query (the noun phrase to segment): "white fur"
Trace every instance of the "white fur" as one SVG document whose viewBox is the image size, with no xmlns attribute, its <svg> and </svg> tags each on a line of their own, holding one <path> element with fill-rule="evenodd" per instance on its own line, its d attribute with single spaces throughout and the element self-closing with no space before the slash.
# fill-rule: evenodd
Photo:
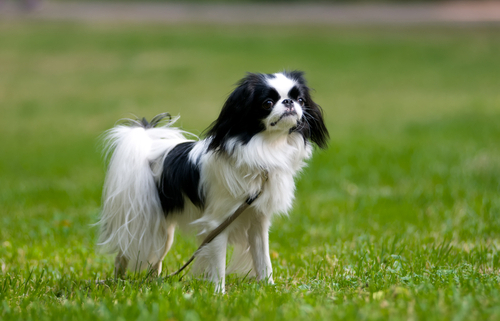
<svg viewBox="0 0 500 321">
<path fill-rule="evenodd" d="M 177 144 L 187 140 L 179 129 L 167 127 L 150 129 L 146 130 L 140 127 L 118 126 L 107 132 L 108 148 L 113 150 L 103 190 L 103 206 L 101 219 L 99 223 L 102 227 L 99 243 L 106 251 L 112 253 L 119 252 L 133 263 L 128 268 L 139 270 L 146 268 L 149 263 L 158 262 L 162 257 L 168 237 L 168 225 L 164 217 L 158 195 L 155 180 L 150 163 L 166 154 Z"/>
<path fill-rule="evenodd" d="M 295 86 L 296 85 L 295 81 L 287 77 L 281 73 L 275 73 L 272 78 L 268 78 L 267 81 L 269 85 L 275 89 L 282 98 L 287 98 L 289 90 Z"/>
<path fill-rule="evenodd" d="M 194 274 L 200 274 L 217 283 L 223 283 L 225 268 L 225 254 L 227 241 L 235 246 L 232 264 L 227 271 L 246 274 L 252 269 L 251 275 L 272 281 L 272 268 L 270 264 L 267 233 L 270 225 L 272 214 L 285 213 L 291 208 L 295 191 L 294 177 L 304 165 L 304 160 L 310 157 L 312 148 L 309 143 L 305 144 L 302 136 L 295 133 L 286 136 L 263 133 L 255 135 L 245 147 L 234 142 L 233 157 L 225 157 L 206 151 L 208 144 L 207 140 L 198 141 L 190 154 L 191 159 L 201 158 L 201 184 L 206 194 L 206 206 L 203 213 L 188 201 L 184 213 L 177 213 L 165 219 L 157 193 L 155 179 L 161 171 L 159 164 L 173 147 L 181 142 L 188 141 L 179 129 L 168 127 L 149 129 L 134 127 L 119 126 L 109 131 L 108 136 L 114 152 L 110 162 L 103 193 L 103 211 L 100 223 L 103 227 L 100 242 L 109 253 L 119 252 L 130 261 L 129 269 L 139 270 L 160 262 L 168 250 L 167 241 L 172 238 L 173 229 L 169 232 L 169 227 L 178 225 L 187 231 L 194 229 L 202 238 L 229 216 L 250 196 L 260 192 L 263 167 L 269 172 L 269 178 L 262 193 L 252 206 L 219 237 L 200 252 L 193 268 Z"/>
<path fill-rule="evenodd" d="M 267 130 L 272 132 L 275 131 L 282 135 L 283 133 L 288 131 L 292 127 L 296 126 L 298 121 L 303 117 L 303 110 L 299 104 L 295 101 L 294 107 L 297 113 L 296 115 L 290 116 L 280 119 L 281 115 L 285 112 L 286 108 L 283 103 L 283 100 L 288 99 L 288 93 L 297 83 L 280 73 L 274 74 L 274 78 L 268 78 L 267 80 L 268 84 L 274 88 L 282 98 L 277 102 L 269 116 L 264 121 Z M 270 124 L 274 122 L 278 122 L 274 127 Z"/>
<path fill-rule="evenodd" d="M 299 132 L 288 132 L 304 114 L 296 102 L 297 116 L 287 116 L 275 126 L 270 125 L 286 109 L 280 101 L 267 118 L 263 120 L 267 129 L 255 135 L 245 145 L 234 139 L 227 142 L 226 147 L 231 153 L 217 153 L 208 149 L 212 137 L 196 142 L 189 155 L 190 162 L 200 162 L 200 189 L 205 195 L 205 205 L 202 211 L 192 204 L 186 196 L 184 209 L 180 212 L 164 215 L 157 191 L 157 187 L 162 171 L 163 160 L 178 143 L 189 141 L 182 130 L 167 125 L 159 128 L 145 129 L 141 127 L 118 126 L 107 132 L 108 148 L 113 151 L 104 186 L 100 244 L 109 252 L 118 254 L 116 261 L 116 271 L 120 274 L 125 266 L 133 270 L 143 269 L 149 266 L 157 273 L 161 273 L 161 262 L 171 246 L 175 227 L 195 232 L 201 240 L 237 209 L 246 199 L 257 194 L 261 189 L 264 169 L 268 172 L 268 177 L 261 194 L 243 214 L 209 244 L 202 248 L 198 254 L 191 272 L 203 276 L 216 284 L 218 291 L 224 291 L 226 249 L 228 244 L 233 244 L 235 250 L 227 273 L 239 273 L 253 275 L 260 279 L 273 283 L 268 234 L 273 214 L 287 214 L 292 206 L 295 188 L 294 178 L 301 170 L 312 153 L 312 147 Z M 280 74 L 268 81 L 285 98 L 295 82 Z"/>
</svg>

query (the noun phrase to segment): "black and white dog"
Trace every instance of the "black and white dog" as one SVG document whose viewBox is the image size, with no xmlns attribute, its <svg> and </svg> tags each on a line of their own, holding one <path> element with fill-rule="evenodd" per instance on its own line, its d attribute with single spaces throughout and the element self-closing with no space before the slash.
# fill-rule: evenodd
<svg viewBox="0 0 500 321">
<path fill-rule="evenodd" d="M 100 243 L 109 253 L 118 253 L 115 263 L 115 271 L 119 276 L 124 274 L 126 269 L 137 270 L 150 267 L 156 275 L 161 272 L 162 261 L 172 245 L 176 226 L 197 233 L 201 238 L 214 229 L 250 197 L 257 194 L 263 186 L 262 193 L 240 217 L 198 253 L 192 271 L 214 282 L 218 291 L 224 291 L 225 274 L 236 272 L 253 275 L 259 280 L 273 282 L 268 240 L 268 233 L 273 215 L 289 211 L 292 206 L 295 188 L 294 179 L 312 153 L 312 144 L 326 148 L 328 136 L 321 109 L 312 99 L 302 72 L 294 71 L 271 74 L 249 74 L 240 81 L 225 103 L 217 120 L 210 126 L 203 140 L 190 140 L 182 130 L 171 126 L 172 122 L 156 127 L 158 117 L 150 123 L 144 121 L 131 121 L 126 125 L 119 125 L 106 133 L 108 151 L 112 153 L 104 186 Z M 235 246 L 230 266 L 226 269 L 226 248 L 229 243 Z M 268 181 L 263 185 L 263 171 L 268 174 Z"/>
</svg>

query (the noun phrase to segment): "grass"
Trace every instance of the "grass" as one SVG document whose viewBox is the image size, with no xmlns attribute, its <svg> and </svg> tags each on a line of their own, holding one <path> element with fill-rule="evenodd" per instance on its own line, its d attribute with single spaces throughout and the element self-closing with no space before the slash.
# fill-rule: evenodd
<svg viewBox="0 0 500 321">
<path fill-rule="evenodd" d="M 274 27 L 126 25 L 105 24 L 11 23 L 0 24 L 0 256 L 0 320 L 34 320 L 175 320 L 228 319 L 495 320 L 500 319 L 500 90 L 500 30 L 496 28 L 450 29 L 437 27 L 406 29 L 376 29 L 324 27 Z M 195 279 L 146 279 L 144 275 L 129 275 L 128 280 L 111 280 L 113 258 L 96 253 L 96 228 L 104 170 L 98 146 L 98 136 L 118 119 L 133 114 L 150 117 L 165 111 L 180 115 L 182 128 L 200 134 L 212 121 L 233 84 L 247 71 L 274 72 L 285 68 L 305 70 L 318 102 L 323 106 L 331 136 L 330 149 L 318 152 L 298 182 L 295 206 L 288 218 L 276 218 L 270 237 L 276 285 L 272 286 L 230 276 L 226 295 L 214 295 L 212 285 Z M 192 238 L 179 235 L 164 263 L 170 272 L 188 258 L 196 246 Z"/>
<path fill-rule="evenodd" d="M 341 4 L 348 3 L 400 3 L 431 2 L 436 0 L 338 0 L 334 1 Z M 193 3 L 208 4 L 233 3 L 236 1 L 233 0 L 187 0 L 187 2 Z M 283 0 L 239 0 L 235 3 L 281 3 L 286 2 Z M 311 3 L 316 4 L 328 3 L 328 0 L 292 0 L 292 2 L 307 4 Z M 137 0 L 105 0 L 111 2 L 132 2 Z M 171 2 L 175 3 L 175 1 L 169 0 L 148 0 L 151 2 Z M 58 0 L 56 1 L 66 2 L 75 1 L 73 0 Z M 96 0 L 78 0 L 81 1 L 86 1 L 90 2 Z"/>
</svg>

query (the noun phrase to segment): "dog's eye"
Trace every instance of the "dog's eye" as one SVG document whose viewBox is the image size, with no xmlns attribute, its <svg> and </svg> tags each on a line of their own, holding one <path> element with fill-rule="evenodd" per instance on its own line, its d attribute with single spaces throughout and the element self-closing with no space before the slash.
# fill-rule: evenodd
<svg viewBox="0 0 500 321">
<path fill-rule="evenodd" d="M 304 106 L 305 102 L 306 101 L 302 98 L 298 98 L 298 103 L 302 106 Z"/>
<path fill-rule="evenodd" d="M 269 99 L 270 100 L 266 100 L 263 104 L 262 107 L 265 109 L 271 109 L 273 107 L 274 103 L 273 101 Z"/>
</svg>

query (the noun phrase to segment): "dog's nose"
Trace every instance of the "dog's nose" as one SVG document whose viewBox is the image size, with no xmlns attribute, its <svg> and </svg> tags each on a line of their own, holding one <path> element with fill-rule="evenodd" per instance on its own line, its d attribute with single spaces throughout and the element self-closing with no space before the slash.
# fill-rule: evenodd
<svg viewBox="0 0 500 321">
<path fill-rule="evenodd" d="M 287 110 L 287 112 L 294 113 L 295 111 L 293 100 L 289 99 L 286 99 L 282 102 L 283 104 Z"/>
<path fill-rule="evenodd" d="M 284 101 L 283 99 L 283 103 L 286 108 L 294 107 L 293 106 L 293 100 L 289 99 L 285 99 Z"/>
</svg>

